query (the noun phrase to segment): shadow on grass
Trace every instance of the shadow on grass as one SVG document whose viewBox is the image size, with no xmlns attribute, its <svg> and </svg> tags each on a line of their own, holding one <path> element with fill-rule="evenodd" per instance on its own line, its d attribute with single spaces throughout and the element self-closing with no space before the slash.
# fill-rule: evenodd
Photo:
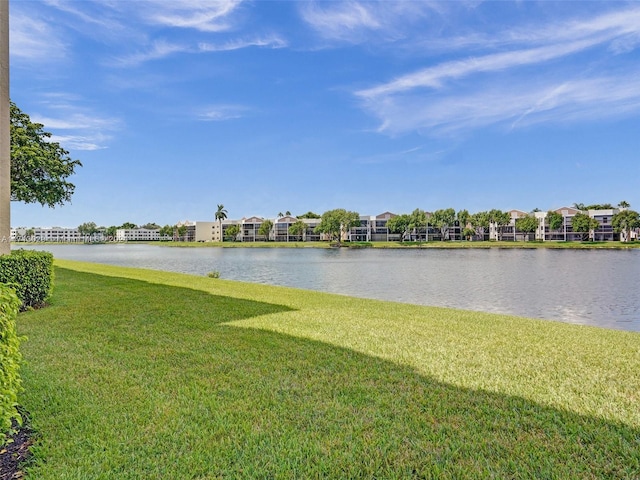
<svg viewBox="0 0 640 480">
<path fill-rule="evenodd" d="M 454 387 L 420 375 L 408 368 L 327 344 L 261 330 L 241 328 L 218 323 L 286 311 L 287 307 L 212 295 L 199 291 L 59 269 L 53 307 L 21 316 L 21 334 L 27 334 L 24 402 L 39 433 L 35 463 L 29 468 L 33 478 L 146 478 L 636 478 L 640 473 L 640 431 L 631 427 L 551 408 L 515 397 Z"/>
</svg>

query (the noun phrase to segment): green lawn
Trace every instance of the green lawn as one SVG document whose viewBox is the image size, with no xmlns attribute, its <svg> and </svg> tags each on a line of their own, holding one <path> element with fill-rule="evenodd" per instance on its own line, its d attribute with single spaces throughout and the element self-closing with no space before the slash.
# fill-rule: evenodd
<svg viewBox="0 0 640 480">
<path fill-rule="evenodd" d="M 23 404 L 37 433 L 34 461 L 27 470 L 32 479 L 402 478 L 639 478 L 640 470 L 640 334 L 472 312 L 414 306 L 194 276 L 56 260 L 56 287 L 51 307 L 19 315 L 19 331 L 29 337 L 22 347 L 25 358 Z"/>
</svg>

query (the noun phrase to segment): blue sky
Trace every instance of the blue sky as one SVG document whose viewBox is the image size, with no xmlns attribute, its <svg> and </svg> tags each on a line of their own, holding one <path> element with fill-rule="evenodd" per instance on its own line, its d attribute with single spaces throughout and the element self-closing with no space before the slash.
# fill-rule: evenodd
<svg viewBox="0 0 640 480">
<path fill-rule="evenodd" d="M 171 224 L 184 220 L 212 220 L 218 203 L 225 204 L 230 219 L 255 215 L 271 217 L 288 210 L 295 214 L 343 207 L 364 214 L 407 213 L 418 207 L 430 211 L 441 208 L 546 210 L 566 205 L 627 201 L 640 209 L 640 2 L 483 2 L 479 1 L 435 2 L 306 2 L 181 0 L 42 1 L 10 0 L 11 99 L 84 164 L 71 180 L 77 186 L 72 203 L 53 209 L 13 202 L 11 226 L 75 226 L 88 221 L 107 226 L 125 222 Z"/>
</svg>

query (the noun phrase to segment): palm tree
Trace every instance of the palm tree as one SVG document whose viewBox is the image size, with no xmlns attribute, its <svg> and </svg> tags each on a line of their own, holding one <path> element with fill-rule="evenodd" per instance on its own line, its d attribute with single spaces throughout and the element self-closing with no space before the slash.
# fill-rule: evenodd
<svg viewBox="0 0 640 480">
<path fill-rule="evenodd" d="M 218 204 L 217 206 L 217 210 L 215 214 L 215 217 L 216 221 L 221 221 L 227 218 L 227 210 L 225 209 L 223 204 Z"/>
<path fill-rule="evenodd" d="M 218 204 L 217 206 L 217 210 L 215 214 L 215 218 L 218 222 L 219 224 L 220 240 L 223 240 L 223 236 L 222 221 L 226 219 L 227 217 L 227 210 L 225 209 L 223 204 Z"/>
<path fill-rule="evenodd" d="M 619 202 L 618 207 L 622 209 L 626 209 L 630 207 L 630 205 L 627 201 L 623 200 Z"/>
</svg>

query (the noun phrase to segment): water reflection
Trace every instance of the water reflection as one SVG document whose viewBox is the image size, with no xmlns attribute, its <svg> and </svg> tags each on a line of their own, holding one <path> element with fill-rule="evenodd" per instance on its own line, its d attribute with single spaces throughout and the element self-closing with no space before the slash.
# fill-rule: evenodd
<svg viewBox="0 0 640 480">
<path fill-rule="evenodd" d="M 223 278 L 251 282 L 288 286 L 393 301 L 511 314 L 636 331 L 640 328 L 640 250 L 554 250 L 542 249 L 520 250 L 503 249 L 475 250 L 417 250 L 281 249 L 267 248 L 233 249 L 211 248 L 169 248 L 152 245 L 47 245 L 32 247 L 50 251 L 60 258 L 173 271 L 201 275 L 217 269 Z"/>
</svg>

